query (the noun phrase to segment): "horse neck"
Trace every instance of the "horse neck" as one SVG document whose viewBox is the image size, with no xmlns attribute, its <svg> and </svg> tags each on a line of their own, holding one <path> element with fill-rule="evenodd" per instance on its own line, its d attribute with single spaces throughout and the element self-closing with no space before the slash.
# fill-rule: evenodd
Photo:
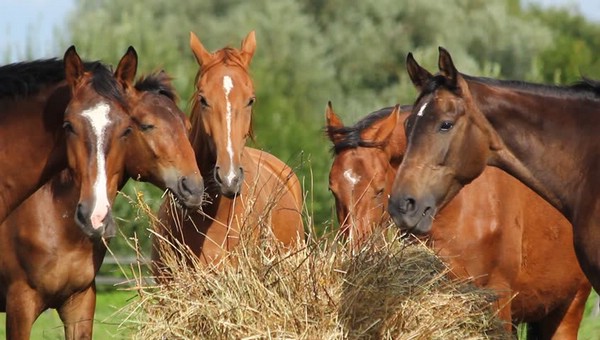
<svg viewBox="0 0 600 340">
<path fill-rule="evenodd" d="M 600 108 L 599 103 L 570 96 L 561 97 L 508 88 L 494 87 L 483 84 L 470 82 L 469 87 L 475 102 L 502 141 L 503 146 L 493 157 L 489 164 L 500 168 L 515 177 L 535 191 L 570 219 L 574 206 L 585 176 L 581 176 L 581 169 L 587 169 L 583 146 L 595 148 L 594 142 L 588 137 L 595 135 L 588 130 L 599 124 L 596 106 Z"/>
<path fill-rule="evenodd" d="M 43 185 L 57 172 L 67 167 L 66 147 L 62 134 L 63 115 L 70 97 L 68 89 L 64 86 L 56 86 L 42 91 L 33 98 L 0 99 L 0 105 L 2 109 L 2 125 L 5 130 L 0 135 L 0 145 L 10 145 L 2 153 L 0 184 L 0 221 L 4 220 L 11 211 Z"/>
</svg>

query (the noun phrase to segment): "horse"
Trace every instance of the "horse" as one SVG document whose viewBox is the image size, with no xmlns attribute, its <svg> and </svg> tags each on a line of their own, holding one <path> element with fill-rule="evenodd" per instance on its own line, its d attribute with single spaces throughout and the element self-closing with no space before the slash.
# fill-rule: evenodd
<svg viewBox="0 0 600 340">
<path fill-rule="evenodd" d="M 486 165 L 496 166 L 517 178 L 557 208 L 572 224 L 575 250 L 580 266 L 596 291 L 600 290 L 600 233 L 595 223 L 600 217 L 598 201 L 600 186 L 594 174 L 600 163 L 596 150 L 600 150 L 600 138 L 596 137 L 595 127 L 600 125 L 600 84 L 587 79 L 571 86 L 553 86 L 513 81 L 505 81 L 465 75 L 458 72 L 448 51 L 441 47 L 438 63 L 441 72 L 434 76 L 416 63 L 411 53 L 407 58 L 407 69 L 412 82 L 421 90 L 407 124 L 408 147 L 404 160 L 397 174 L 390 199 L 389 210 L 396 224 L 403 229 L 424 231 L 428 229 L 437 210 L 469 182 L 481 174 Z"/>
<path fill-rule="evenodd" d="M 109 235 L 94 235 L 70 218 L 78 205 L 79 185 L 71 171 L 63 170 L 19 206 L 0 227 L 0 310 L 7 313 L 6 321 L 7 339 L 29 339 L 32 325 L 39 315 L 48 308 L 56 308 L 64 326 L 66 339 L 92 338 L 96 288 L 94 278 L 104 259 L 106 248 L 102 239 L 107 239 Z M 167 74 L 163 72 L 152 74 L 133 83 L 137 67 L 137 55 L 131 47 L 120 61 L 115 73 L 116 80 L 123 86 L 124 98 L 128 106 L 127 134 L 117 136 L 125 142 L 113 141 L 109 145 L 124 144 L 122 162 L 113 175 L 118 177 L 118 186 L 110 189 L 107 196 L 111 202 L 116 195 L 117 189 L 123 186 L 128 178 L 147 181 L 173 192 L 180 203 L 190 208 L 201 206 L 203 184 L 187 134 L 190 124 L 186 116 L 176 106 L 176 96 Z"/>
<path fill-rule="evenodd" d="M 107 183 L 106 173 L 98 173 L 90 168 L 106 161 L 99 150 L 102 135 L 123 134 L 128 127 L 120 117 L 125 116 L 126 104 L 110 73 L 98 71 L 98 63 L 89 63 L 84 67 L 73 45 L 64 54 L 63 62 L 52 60 L 16 63 L 0 67 L 0 174 L 0 221 L 4 220 L 11 211 L 55 174 L 68 167 L 72 169 L 81 184 L 81 198 L 75 217 L 79 222 L 93 228 L 111 228 L 112 223 L 101 188 Z M 99 195 L 95 205 L 92 201 L 94 190 Z"/>
<path fill-rule="evenodd" d="M 495 306 L 508 331 L 516 332 L 516 326 L 522 322 L 528 322 L 528 339 L 576 339 L 591 286 L 578 264 L 572 245 L 572 232 L 569 222 L 552 206 L 519 181 L 497 168 L 487 167 L 482 175 L 467 186 L 441 210 L 426 234 L 418 235 L 449 265 L 451 277 L 472 280 L 476 285 L 494 290 L 498 297 Z M 409 106 L 383 108 L 368 115 L 352 126 L 345 126 L 329 104 L 326 111 L 326 131 L 333 145 L 334 157 L 329 176 L 330 189 L 335 198 L 337 215 L 344 233 L 353 247 L 359 248 L 374 228 L 389 220 L 387 196 L 406 151 L 405 120 L 413 108 Z M 469 239 L 458 235 L 472 235 Z"/>
<path fill-rule="evenodd" d="M 251 134 L 252 109 L 256 99 L 253 82 L 248 69 L 256 47 L 255 34 L 253 30 L 243 40 L 240 49 L 226 47 L 211 53 L 207 51 L 194 33 L 190 33 L 190 47 L 200 68 L 195 76 L 195 90 L 192 99 L 190 140 L 193 146 L 201 173 L 205 181 L 206 203 L 202 208 L 202 212 L 194 211 L 183 212 L 171 207 L 168 201 L 163 202 L 158 215 L 163 225 L 158 226 L 157 233 L 164 237 L 172 237 L 184 244 L 196 255 L 202 265 L 219 264 L 239 244 L 241 231 L 246 230 L 251 235 L 273 236 L 285 246 L 293 246 L 305 236 L 302 218 L 303 196 L 299 180 L 290 167 L 269 153 L 245 146 L 247 139 Z M 161 263 L 159 247 L 160 237 L 154 237 L 153 256 L 157 277 L 168 276 Z"/>
</svg>

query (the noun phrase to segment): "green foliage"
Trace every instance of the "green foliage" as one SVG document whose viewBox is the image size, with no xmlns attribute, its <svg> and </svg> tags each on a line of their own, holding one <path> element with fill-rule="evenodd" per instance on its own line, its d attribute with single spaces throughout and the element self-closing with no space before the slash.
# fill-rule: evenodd
<svg viewBox="0 0 600 340">
<path fill-rule="evenodd" d="M 541 52 L 539 56 L 539 65 L 541 81 L 559 83 L 570 83 L 581 79 L 581 76 L 596 78 L 600 77 L 600 61 L 597 57 L 597 53 L 600 49 L 600 24 L 588 22 L 581 14 L 574 13 L 567 8 L 542 9 L 538 7 L 531 7 L 528 12 L 530 17 L 536 17 L 553 30 L 554 38 L 553 44 Z"/>
<path fill-rule="evenodd" d="M 523 9 L 520 0 L 447 0 L 442 7 L 438 0 L 387 0 L 348 2 L 343 0 L 283 0 L 279 1 L 203 0 L 182 0 L 175 3 L 158 0 L 79 0 L 75 11 L 69 18 L 70 36 L 68 45 L 74 42 L 82 56 L 116 63 L 130 44 L 139 52 L 141 73 L 163 68 L 175 78 L 174 83 L 183 99 L 181 108 L 188 110 L 187 104 L 193 90 L 193 80 L 198 68 L 188 46 L 190 31 L 194 31 L 210 51 L 229 45 L 238 47 L 241 40 L 251 29 L 257 32 L 257 50 L 251 66 L 258 99 L 254 114 L 255 140 L 252 145 L 272 153 L 296 169 L 308 192 L 308 205 L 316 226 L 320 228 L 332 223 L 333 200 L 328 191 L 328 171 L 331 163 L 330 146 L 323 132 L 325 106 L 329 99 L 347 124 L 376 109 L 397 103 L 410 104 L 416 95 L 403 67 L 406 54 L 411 50 L 419 62 L 435 71 L 438 45 L 450 50 L 459 69 L 465 73 L 515 79 L 561 81 L 571 79 L 578 71 L 600 69 L 592 54 L 600 45 L 599 27 L 565 12 L 531 8 Z M 117 215 L 125 219 L 127 228 L 143 232 L 132 207 L 123 200 L 117 204 Z M 144 197 L 160 202 L 159 191 L 149 191 Z M 150 187 L 136 184 L 145 190 Z"/>
</svg>

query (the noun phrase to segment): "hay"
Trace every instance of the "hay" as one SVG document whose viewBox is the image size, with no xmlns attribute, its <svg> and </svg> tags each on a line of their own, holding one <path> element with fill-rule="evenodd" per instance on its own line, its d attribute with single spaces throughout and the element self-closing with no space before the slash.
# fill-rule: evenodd
<svg viewBox="0 0 600 340">
<path fill-rule="evenodd" d="M 137 281 L 140 299 L 131 303 L 129 319 L 135 319 L 140 325 L 135 338 L 147 340 L 154 339 L 501 339 L 510 338 L 492 311 L 493 294 L 463 282 L 450 281 L 445 275 L 447 268 L 427 247 L 420 243 L 403 240 L 393 235 L 373 236 L 359 252 L 351 253 L 337 241 L 309 236 L 306 245 L 299 245 L 300 250 L 286 250 L 270 239 L 245 237 L 242 233 L 239 247 L 231 255 L 237 265 L 203 266 L 182 246 L 163 239 L 160 245 L 163 264 L 171 276 L 166 284 L 147 284 L 147 277 L 139 276 Z"/>
</svg>

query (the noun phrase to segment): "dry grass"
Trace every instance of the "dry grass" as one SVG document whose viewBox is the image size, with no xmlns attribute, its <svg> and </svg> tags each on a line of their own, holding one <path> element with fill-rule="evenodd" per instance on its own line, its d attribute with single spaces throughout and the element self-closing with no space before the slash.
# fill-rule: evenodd
<svg viewBox="0 0 600 340">
<path fill-rule="evenodd" d="M 284 249 L 268 238 L 259 240 L 242 234 L 240 246 L 230 255 L 238 265 L 204 266 L 182 246 L 163 239 L 160 250 L 162 259 L 171 276 L 168 283 L 153 285 L 143 276 L 137 277 L 140 299 L 129 304 L 130 320 L 135 318 L 139 325 L 136 338 L 147 340 L 152 339 L 498 339 L 511 338 L 502 329 L 500 321 L 493 315 L 490 302 L 495 298 L 490 293 L 463 282 L 450 281 L 444 274 L 448 268 L 425 246 L 417 242 L 409 242 L 392 235 L 381 235 L 371 238 L 365 247 L 354 253 L 347 251 L 343 245 L 328 238 L 308 237 L 306 243 L 298 246 L 299 250 Z"/>
</svg>

